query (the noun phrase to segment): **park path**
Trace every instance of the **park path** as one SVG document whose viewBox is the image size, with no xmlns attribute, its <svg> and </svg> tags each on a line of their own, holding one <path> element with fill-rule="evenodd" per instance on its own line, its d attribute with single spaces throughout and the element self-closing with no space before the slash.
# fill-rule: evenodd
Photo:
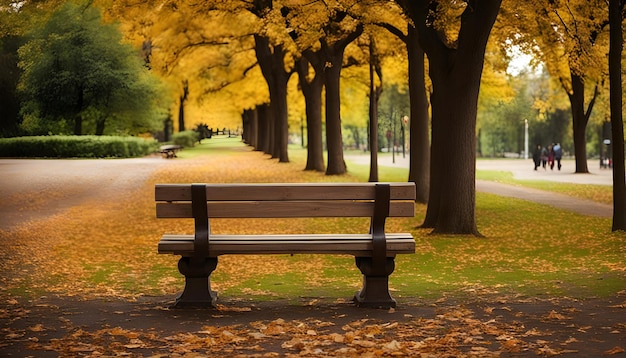
<svg viewBox="0 0 626 358">
<path fill-rule="evenodd" d="M 565 183 L 604 185 L 612 186 L 612 171 L 605 169 L 596 169 L 589 162 L 590 174 L 574 174 L 575 165 L 573 160 L 563 160 L 562 171 L 539 168 L 537 172 L 533 170 L 533 164 L 531 160 L 517 159 L 479 159 L 476 164 L 477 170 L 507 171 L 512 173 L 514 178 L 520 180 L 540 180 Z M 570 196 L 526 187 L 505 184 L 492 181 L 476 180 L 476 190 L 497 195 L 531 201 L 567 210 L 581 214 L 609 218 L 613 216 L 613 206 L 600 203 L 594 201 L 574 198 Z M 380 154 L 378 162 L 381 167 L 409 168 L 409 156 L 402 157 L 400 153 L 394 157 L 389 154 Z M 369 155 L 352 155 L 345 158 L 359 164 L 369 164 Z"/>
<path fill-rule="evenodd" d="M 168 161 L 158 156 L 152 156 L 141 158 L 119 159 L 0 159 L 0 230 L 8 230 L 24 222 L 38 220 L 64 211 L 87 200 L 98 199 L 107 200 L 120 195 L 124 195 L 142 186 L 156 169 L 168 163 Z"/>
<path fill-rule="evenodd" d="M 166 160 L 157 155 L 143 158 L 78 160 L 74 159 L 0 159 L 0 230 L 8 230 L 24 222 L 46 218 L 87 200 L 96 198 L 109 199 L 117 195 L 123 195 L 141 186 L 155 170 L 164 166 L 178 165 L 185 162 L 178 160 Z M 478 191 L 487 192 L 503 196 L 524 199 L 569 210 L 583 214 L 605 217 L 612 217 L 612 206 L 586 200 L 582 200 L 559 194 L 533 189 L 487 181 L 478 180 L 475 185 Z M 533 171 L 531 161 L 509 159 L 478 160 L 477 169 L 511 171 L 516 179 L 529 179 L 605 185 L 612 185 L 611 170 L 598 170 L 592 174 L 572 174 L 573 163 L 565 161 L 563 171 Z M 403 166 L 408 168 L 408 157 L 396 156 L 395 163 L 389 154 L 379 156 L 379 166 Z M 346 159 L 360 164 L 369 163 L 369 156 L 365 155 L 346 156 Z"/>
</svg>

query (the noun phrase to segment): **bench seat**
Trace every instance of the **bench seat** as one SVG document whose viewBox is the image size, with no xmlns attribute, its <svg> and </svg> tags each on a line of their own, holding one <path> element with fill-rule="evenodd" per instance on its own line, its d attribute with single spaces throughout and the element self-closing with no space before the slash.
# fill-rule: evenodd
<svg viewBox="0 0 626 358">
<path fill-rule="evenodd" d="M 373 249 L 371 234 L 299 234 L 297 235 L 211 235 L 209 246 L 210 257 L 228 254 L 305 254 L 309 253 L 322 254 L 344 254 L 356 256 L 370 256 Z M 162 254 L 173 254 L 185 256 L 191 256 L 194 252 L 194 235 L 177 235 L 167 234 L 162 236 L 158 246 L 158 252 Z M 415 241 L 410 233 L 388 233 L 386 236 L 387 256 L 392 257 L 398 254 L 411 254 L 415 252 Z"/>
</svg>

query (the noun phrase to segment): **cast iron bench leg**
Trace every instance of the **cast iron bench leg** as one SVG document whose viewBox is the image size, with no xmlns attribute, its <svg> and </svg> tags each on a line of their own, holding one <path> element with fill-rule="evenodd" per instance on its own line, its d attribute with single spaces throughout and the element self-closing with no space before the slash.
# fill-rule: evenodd
<svg viewBox="0 0 626 358">
<path fill-rule="evenodd" d="M 388 285 L 388 279 L 395 268 L 395 257 L 387 257 L 385 268 L 385 275 L 381 276 L 373 276 L 372 273 L 374 272 L 372 263 L 373 259 L 370 257 L 355 257 L 356 263 L 363 275 L 363 286 L 361 290 L 355 294 L 353 299 L 357 306 L 363 307 L 382 308 L 389 308 L 396 307 L 396 301 L 390 296 Z"/>
<path fill-rule="evenodd" d="M 178 266 L 180 273 L 185 276 L 185 286 L 183 291 L 177 298 L 174 307 L 178 308 L 183 307 L 215 307 L 217 299 L 217 292 L 211 290 L 210 283 L 210 276 L 217 266 L 217 257 L 196 258 L 192 257 L 182 257 L 179 261 Z"/>
</svg>

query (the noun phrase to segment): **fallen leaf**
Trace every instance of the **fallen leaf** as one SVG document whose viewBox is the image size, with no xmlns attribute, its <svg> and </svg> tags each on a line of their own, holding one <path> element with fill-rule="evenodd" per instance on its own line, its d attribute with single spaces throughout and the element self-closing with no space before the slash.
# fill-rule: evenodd
<svg viewBox="0 0 626 358">
<path fill-rule="evenodd" d="M 623 353 L 626 351 L 624 349 L 618 346 L 617 346 L 613 348 L 604 352 L 605 355 L 612 355 L 616 354 Z"/>
</svg>

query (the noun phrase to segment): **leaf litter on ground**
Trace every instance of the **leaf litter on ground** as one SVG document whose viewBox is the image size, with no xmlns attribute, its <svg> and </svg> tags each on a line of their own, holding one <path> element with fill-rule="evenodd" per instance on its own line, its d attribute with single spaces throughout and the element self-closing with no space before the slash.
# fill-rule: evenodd
<svg viewBox="0 0 626 358">
<path fill-rule="evenodd" d="M 503 353 L 531 352 L 538 355 L 555 355 L 576 351 L 567 347 L 581 341 L 571 337 L 560 342 L 549 341 L 552 333 L 527 327 L 521 321 L 505 322 L 498 313 L 518 312 L 505 306 L 484 308 L 480 314 L 456 304 L 448 306 L 435 298 L 457 293 L 458 299 L 476 300 L 485 297 L 494 302 L 516 301 L 515 290 L 531 287 L 517 302 L 557 282 L 572 281 L 571 277 L 582 274 L 592 280 L 602 276 L 617 285 L 625 283 L 624 235 L 616 234 L 599 236 L 605 221 L 575 215 L 576 225 L 562 224 L 575 216 L 561 211 L 509 200 L 505 206 L 496 198 L 484 194 L 478 201 L 479 225 L 489 239 L 458 237 L 434 237 L 417 227 L 426 207 L 420 205 L 415 219 L 389 220 L 389 230 L 411 230 L 416 238 L 417 254 L 412 257 L 399 257 L 391 285 L 401 304 L 411 306 L 411 301 L 428 302 L 438 312 L 432 317 L 405 317 L 401 320 L 380 320 L 358 319 L 338 327 L 329 319 L 270 320 L 223 326 L 206 326 L 194 333 L 182 329 L 175 336 L 156 331 L 106 327 L 88 331 L 60 319 L 69 333 L 62 337 L 46 340 L 45 335 L 53 329 L 39 321 L 19 331 L 6 326 L 2 331 L 7 341 L 27 339 L 30 349 L 89 356 L 142 352 L 168 352 L 179 356 L 211 354 L 274 356 L 276 349 L 288 356 L 332 355 L 337 356 L 498 356 Z M 64 212 L 39 221 L 27 222 L 10 232 L 0 231 L 2 280 L 0 317 L 18 321 L 29 317 L 29 310 L 20 300 L 51 294 L 88 300 L 124 298 L 132 302 L 146 295 L 154 296 L 173 295 L 181 289 L 182 280 L 176 268 L 177 257 L 157 254 L 155 245 L 161 232 L 192 233 L 194 224 L 180 220 L 155 220 L 154 215 L 153 188 L 156 182 L 264 182 L 359 181 L 350 175 L 327 177 L 322 174 L 302 171 L 298 163 L 276 163 L 255 152 L 242 151 L 234 154 L 180 161 L 159 170 L 144 184 L 112 196 L 90 198 Z M 308 297 L 320 293 L 321 302 L 327 297 L 347 295 L 359 288 L 358 272 L 350 258 L 328 258 L 317 255 L 301 259 L 289 257 L 223 257 L 214 276 L 214 288 L 235 296 L 256 297 L 261 300 L 289 297 L 306 287 Z M 275 224 L 278 230 L 330 232 L 367 229 L 367 222 L 300 220 Z M 212 220 L 213 232 L 262 232 L 268 229 L 265 220 Z M 567 312 L 551 310 L 536 319 L 545 323 L 564 325 L 568 322 Z M 215 317 L 254 310 L 250 307 L 222 306 L 215 311 Z M 289 286 L 288 291 L 275 294 L 272 287 L 262 283 L 264 276 L 275 284 Z M 275 280 L 285 273 L 296 275 L 296 284 Z M 553 225 L 523 224 L 547 216 Z M 619 345 L 606 350 L 604 354 L 618 354 L 624 352 Z M 623 333 L 626 329 L 622 320 L 611 330 Z M 47 202 L 42 199 L 30 204 L 44 208 Z M 573 291 L 586 292 L 584 287 L 573 287 Z M 567 327 L 571 330 L 585 331 L 583 327 Z M 418 281 L 428 284 L 425 292 Z M 316 301 L 308 300 L 308 305 L 319 305 Z M 528 206 L 535 211 L 523 213 Z M 564 294 L 560 288 L 552 294 Z M 623 308 L 623 304 L 609 307 Z"/>
</svg>

